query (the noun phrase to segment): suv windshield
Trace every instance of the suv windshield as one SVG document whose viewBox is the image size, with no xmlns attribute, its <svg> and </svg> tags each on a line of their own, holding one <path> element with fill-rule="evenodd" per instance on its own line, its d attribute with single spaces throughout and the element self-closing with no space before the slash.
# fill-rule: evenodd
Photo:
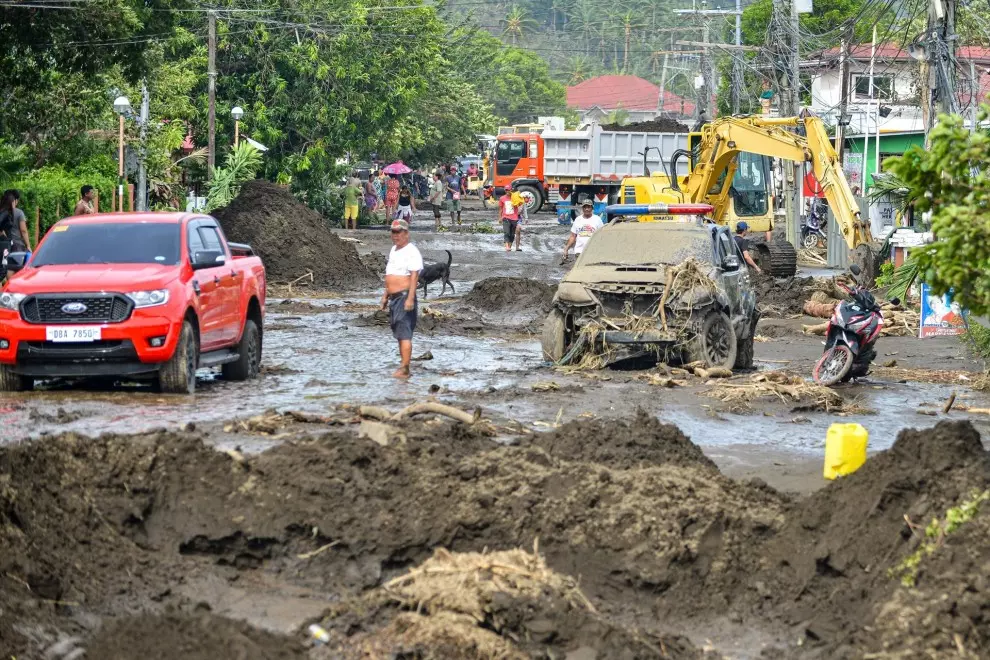
<svg viewBox="0 0 990 660">
<path fill-rule="evenodd" d="M 644 223 L 638 226 L 634 224 L 627 228 L 621 226 L 596 232 L 585 248 L 582 257 L 581 266 L 602 265 L 612 265 L 629 266 L 663 264 L 671 265 L 680 263 L 689 257 L 696 257 L 706 264 L 712 261 L 712 245 L 710 236 L 703 232 L 695 231 L 683 231 L 671 228 L 660 228 L 654 223 Z M 638 235 L 641 228 L 647 230 Z"/>
<path fill-rule="evenodd" d="M 52 265 L 83 264 L 132 264 L 151 263 L 165 265 L 177 265 L 180 258 L 180 225 L 176 223 L 105 223 L 101 224 L 65 224 L 54 227 L 35 254 L 30 266 L 37 267 Z"/>
</svg>

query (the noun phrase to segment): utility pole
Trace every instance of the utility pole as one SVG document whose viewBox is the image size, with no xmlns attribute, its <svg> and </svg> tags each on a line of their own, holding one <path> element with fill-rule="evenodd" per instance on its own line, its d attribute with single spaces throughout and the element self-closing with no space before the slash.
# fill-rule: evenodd
<svg viewBox="0 0 990 660">
<path fill-rule="evenodd" d="M 851 84 L 850 63 L 850 41 L 853 35 L 851 30 L 841 41 L 840 62 L 840 73 L 841 77 L 840 90 L 839 120 L 837 124 L 835 149 L 840 163 L 844 161 L 846 122 L 850 121 L 848 113 L 848 102 Z"/>
<path fill-rule="evenodd" d="M 709 47 L 707 45 L 703 47 L 704 52 L 701 61 L 701 72 L 704 82 L 701 89 L 703 101 L 702 110 L 698 116 L 707 115 L 709 120 L 715 119 L 716 110 L 711 105 L 713 94 L 713 82 L 709 76 L 711 59 Z M 703 31 L 703 43 L 708 44 L 710 40 L 710 30 L 706 21 Z"/>
<path fill-rule="evenodd" d="M 784 179 L 785 187 L 786 235 L 788 242 L 795 246 L 799 244 L 800 220 L 800 200 L 803 163 L 784 163 L 785 175 Z M 797 0 L 791 0 L 790 7 L 790 30 L 791 34 L 790 53 L 790 110 L 791 116 L 799 116 L 801 109 L 800 84 L 800 62 L 799 57 L 800 49 L 799 18 Z"/>
<path fill-rule="evenodd" d="M 733 114 L 739 114 L 740 110 L 740 100 L 742 84 L 742 64 L 740 60 L 741 54 L 733 54 L 732 83 L 732 110 Z M 741 0 L 736 0 L 735 31 L 735 44 L 737 48 L 741 46 L 741 17 L 742 13 Z"/>
<path fill-rule="evenodd" d="M 975 133 L 977 122 L 977 106 L 979 105 L 978 94 L 978 82 L 976 76 L 975 64 L 972 58 L 969 62 L 970 76 L 970 105 L 971 127 L 971 133 Z"/>
<path fill-rule="evenodd" d="M 663 116 L 665 112 L 666 80 L 669 54 L 665 52 L 662 66 L 660 87 L 659 106 L 659 115 Z"/>
<path fill-rule="evenodd" d="M 216 79 L 217 75 L 216 70 L 216 13 L 213 9 L 208 12 L 208 165 L 207 180 L 211 180 L 215 162 L 215 133 Z"/>
<path fill-rule="evenodd" d="M 140 114 L 140 139 L 141 143 L 137 187 L 136 211 L 147 211 L 148 192 L 146 164 L 147 148 L 147 129 L 150 113 L 150 97 L 145 79 L 142 82 L 142 98 Z"/>
</svg>

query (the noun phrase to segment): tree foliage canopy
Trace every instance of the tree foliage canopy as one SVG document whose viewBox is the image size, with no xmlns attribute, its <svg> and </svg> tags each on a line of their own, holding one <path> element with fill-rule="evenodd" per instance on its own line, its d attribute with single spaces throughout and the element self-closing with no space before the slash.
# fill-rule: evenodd
<svg viewBox="0 0 990 660">
<path fill-rule="evenodd" d="M 969 132 L 961 117 L 943 115 L 931 133 L 929 149 L 912 146 L 902 156 L 888 159 L 884 167 L 899 178 L 909 190 L 908 199 L 914 206 L 916 215 L 931 211 L 931 228 L 937 238 L 933 244 L 911 252 L 918 264 L 919 277 L 939 295 L 953 290 L 954 299 L 977 315 L 990 314 L 990 179 L 987 175 L 986 165 L 990 160 L 990 138 L 985 131 Z M 985 121 L 990 115 L 990 106 L 982 105 L 978 120 Z"/>
</svg>

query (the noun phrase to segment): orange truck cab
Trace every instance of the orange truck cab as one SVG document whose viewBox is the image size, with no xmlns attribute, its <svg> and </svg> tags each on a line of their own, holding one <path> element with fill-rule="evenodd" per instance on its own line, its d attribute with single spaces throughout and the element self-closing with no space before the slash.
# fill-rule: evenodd
<svg viewBox="0 0 990 660">
<path fill-rule="evenodd" d="M 544 183 L 544 141 L 539 133 L 513 133 L 499 135 L 495 144 L 491 167 L 493 172 L 491 184 L 498 193 L 512 186 L 530 200 L 529 210 L 534 212 L 540 209 L 547 199 Z"/>
<path fill-rule="evenodd" d="M 210 216 L 192 213 L 120 213 L 71 217 L 54 224 L 28 260 L 27 253 L 10 253 L 6 259 L 9 278 L 0 295 L 0 391 L 31 390 L 36 379 L 60 377 L 102 377 L 155 380 L 165 392 L 193 393 L 197 368 L 221 365 L 225 378 L 239 381 L 259 375 L 266 287 L 264 266 L 248 245 L 228 243 L 218 222 Z"/>
</svg>

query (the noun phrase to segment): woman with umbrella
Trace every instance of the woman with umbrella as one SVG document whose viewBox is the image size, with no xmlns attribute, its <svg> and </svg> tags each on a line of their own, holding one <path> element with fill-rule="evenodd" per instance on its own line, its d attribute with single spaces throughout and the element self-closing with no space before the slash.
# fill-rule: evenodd
<svg viewBox="0 0 990 660">
<path fill-rule="evenodd" d="M 411 173 L 411 169 L 400 161 L 384 167 L 383 172 L 388 175 L 385 191 L 385 203 L 386 217 L 390 219 L 394 218 L 399 202 L 400 184 L 399 177 Z"/>
</svg>

